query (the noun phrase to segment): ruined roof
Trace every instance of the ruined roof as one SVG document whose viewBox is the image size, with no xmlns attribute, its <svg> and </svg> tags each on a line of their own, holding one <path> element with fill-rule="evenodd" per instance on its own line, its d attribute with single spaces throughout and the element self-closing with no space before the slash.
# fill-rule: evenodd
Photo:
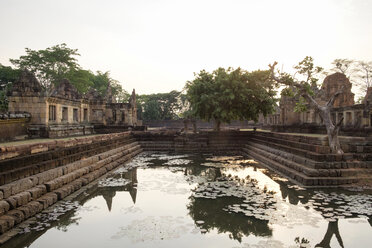
<svg viewBox="0 0 372 248">
<path fill-rule="evenodd" d="M 97 90 L 93 88 L 89 88 L 91 89 L 86 93 L 84 97 L 92 101 L 103 101 L 103 98 Z"/>
<path fill-rule="evenodd" d="M 346 76 L 345 74 L 338 72 L 335 73 L 330 75 L 325 78 L 323 82 L 321 90 L 324 91 L 321 97 L 322 97 L 324 101 L 328 101 L 337 91 L 343 87 L 343 93 L 337 97 L 336 102 L 335 100 L 334 107 L 336 107 L 349 106 L 354 105 L 354 95 L 351 91 L 352 85 L 349 80 Z"/>
<path fill-rule="evenodd" d="M 66 79 L 62 79 L 61 81 L 55 89 L 53 89 L 51 94 L 50 95 L 51 97 L 55 97 L 62 98 L 70 100 L 79 100 L 83 97 L 81 95 L 75 87 Z"/>
<path fill-rule="evenodd" d="M 42 96 L 43 92 L 43 89 L 40 83 L 36 78 L 34 74 L 26 69 L 22 71 L 18 80 L 13 83 L 11 91 L 7 93 L 10 96 Z"/>
</svg>

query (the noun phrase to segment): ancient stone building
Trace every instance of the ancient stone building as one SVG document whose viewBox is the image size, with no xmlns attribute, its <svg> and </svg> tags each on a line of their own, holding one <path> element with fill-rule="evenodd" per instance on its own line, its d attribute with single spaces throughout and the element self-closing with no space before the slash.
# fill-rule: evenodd
<svg viewBox="0 0 372 248">
<path fill-rule="evenodd" d="M 352 85 L 349 80 L 344 74 L 337 72 L 335 73 L 330 75 L 325 78 L 323 82 L 319 96 L 316 98 L 320 98 L 324 103 L 328 101 L 334 94 L 335 93 L 340 89 L 343 87 L 343 93 L 337 97 L 335 101 L 333 106 L 336 108 L 338 107 L 342 107 L 351 106 L 355 104 L 354 101 L 354 95 L 351 91 Z"/>
<path fill-rule="evenodd" d="M 321 89 L 313 89 L 315 94 L 315 100 L 322 105 L 326 104 L 333 94 L 343 87 L 343 93 L 336 98 L 331 114 L 334 122 L 339 122 L 343 117 L 342 126 L 346 128 L 362 128 L 371 127 L 372 119 L 372 90 L 369 89 L 362 104 L 355 104 L 354 99 L 354 95 L 351 91 L 352 85 L 347 77 L 341 73 L 335 73 L 325 77 Z M 268 116 L 258 123 L 262 125 L 273 126 L 275 131 L 294 131 L 292 127 L 296 126 L 297 127 L 296 131 L 301 131 L 300 126 L 322 126 L 322 121 L 314 106 L 308 104 L 307 111 L 301 113 L 293 111 L 297 101 L 298 100 L 287 96 L 282 96 L 279 103 L 280 112 L 279 115 L 279 122 L 274 117 L 278 115 L 278 113 Z"/>
<path fill-rule="evenodd" d="M 93 89 L 84 95 L 80 94 L 74 86 L 66 79 L 62 80 L 57 87 L 49 92 L 45 91 L 33 74 L 25 70 L 21 74 L 19 80 L 14 83 L 12 90 L 8 95 L 9 103 L 9 112 L 15 113 L 22 112 L 28 112 L 31 116 L 30 124 L 28 128 L 30 136 L 51 137 L 55 137 L 90 134 L 94 132 L 95 125 L 105 126 L 114 125 L 118 125 L 124 127 L 133 127 L 141 124 L 137 119 L 136 99 L 134 90 L 128 103 L 116 103 L 109 85 L 106 94 L 103 98 Z"/>
</svg>

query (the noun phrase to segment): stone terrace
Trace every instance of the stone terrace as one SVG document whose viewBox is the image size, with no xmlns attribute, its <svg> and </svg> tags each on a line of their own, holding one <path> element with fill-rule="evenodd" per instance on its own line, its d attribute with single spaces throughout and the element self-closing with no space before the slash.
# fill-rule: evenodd
<svg viewBox="0 0 372 248">
<path fill-rule="evenodd" d="M 361 179 L 372 179 L 372 143 L 367 141 L 366 138 L 342 137 L 340 138 L 345 154 L 341 155 L 331 154 L 326 136 L 313 137 L 309 136 L 278 133 L 262 132 L 256 132 L 242 149 L 244 154 L 250 156 L 266 165 L 268 167 L 281 173 L 300 184 L 307 186 L 325 186 L 344 185 L 357 182 Z"/>
<path fill-rule="evenodd" d="M 111 170 L 127 161 L 142 151 L 138 143 L 133 139 L 129 132 L 125 133 L 110 134 L 64 140 L 60 140 L 35 144 L 32 143 L 19 146 L 1 146 L 0 174 L 0 234 L 4 233 L 9 230 L 14 226 L 31 217 L 57 202 L 83 186 L 88 184 Z"/>
<path fill-rule="evenodd" d="M 372 179 L 372 143 L 367 138 L 341 137 L 345 155 L 331 155 L 326 136 L 309 136 L 267 132 L 239 131 L 207 132 L 201 132 L 197 134 L 183 134 L 173 131 L 135 131 L 82 137 L 49 141 L 7 145 L 0 146 L 0 235 L 0 244 L 10 238 L 5 233 L 16 225 L 40 212 L 120 165 L 124 163 L 143 151 L 161 151 L 185 153 L 204 153 L 220 155 L 246 155 L 260 162 L 265 166 L 278 172 L 304 186 L 342 186 L 357 182 L 361 179 Z"/>
</svg>

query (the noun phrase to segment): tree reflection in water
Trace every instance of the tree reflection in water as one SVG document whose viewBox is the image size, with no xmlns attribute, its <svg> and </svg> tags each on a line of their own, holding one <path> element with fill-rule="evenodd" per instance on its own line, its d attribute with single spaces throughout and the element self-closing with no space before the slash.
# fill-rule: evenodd
<svg viewBox="0 0 372 248">
<path fill-rule="evenodd" d="M 341 247 L 343 248 L 343 242 L 341 236 L 339 232 L 338 224 L 338 220 L 331 222 L 328 223 L 328 227 L 325 235 L 323 239 L 319 244 L 315 245 L 315 247 L 330 248 L 330 242 L 333 236 L 334 235 L 335 235 L 338 242 Z"/>
<path fill-rule="evenodd" d="M 268 225 L 268 221 L 255 219 L 254 217 L 247 217 L 240 213 L 227 212 L 223 210 L 229 205 L 236 204 L 243 204 L 243 199 L 235 197 L 224 197 L 213 199 L 197 198 L 192 196 L 189 198 L 190 202 L 187 207 L 189 214 L 194 220 L 196 224 L 200 229 L 204 229 L 208 232 L 214 229 L 216 229 L 218 233 L 228 233 L 230 239 L 238 240 L 241 243 L 244 236 L 248 236 L 252 234 L 256 236 L 272 236 L 272 231 Z M 210 181 L 214 181 L 223 175 L 220 168 L 208 168 L 198 166 L 200 167 L 190 167 L 185 170 L 185 175 L 204 176 Z M 202 223 L 196 223 L 200 220 L 205 221 Z"/>
</svg>

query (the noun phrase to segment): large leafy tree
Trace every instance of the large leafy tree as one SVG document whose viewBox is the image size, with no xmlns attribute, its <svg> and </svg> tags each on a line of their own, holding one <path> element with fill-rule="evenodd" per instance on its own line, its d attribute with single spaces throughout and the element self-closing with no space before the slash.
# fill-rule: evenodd
<svg viewBox="0 0 372 248">
<path fill-rule="evenodd" d="M 314 65 L 313 58 L 308 56 L 297 65 L 294 67 L 297 71 L 298 78 L 296 78 L 287 73 L 280 73 L 276 75 L 275 67 L 278 63 L 274 61 L 273 65 L 269 65 L 272 78 L 278 83 L 282 85 L 289 86 L 289 89 L 293 91 L 293 96 L 299 99 L 296 107 L 297 111 L 302 111 L 306 110 L 308 104 L 313 105 L 317 110 L 326 128 L 328 137 L 329 145 L 333 153 L 338 154 L 344 154 L 339 142 L 338 135 L 343 118 L 340 119 L 338 123 L 334 123 L 331 117 L 331 111 L 336 97 L 342 93 L 343 89 L 338 90 L 327 102 L 325 105 L 320 105 L 315 99 L 314 94 L 314 90 L 317 86 L 318 79 L 317 75 L 323 71 L 323 68 Z"/>
<path fill-rule="evenodd" d="M 50 92 L 62 79 L 66 78 L 76 87 L 79 92 L 84 93 L 88 92 L 90 88 L 95 88 L 103 97 L 106 93 L 106 91 L 109 84 L 111 85 L 112 95 L 117 98 L 117 100 L 121 102 L 129 99 L 129 95 L 122 87 L 119 81 L 111 78 L 109 72 L 103 72 L 99 71 L 95 74 L 89 70 L 82 69 L 75 57 L 80 56 L 77 49 L 71 49 L 64 43 L 40 50 L 33 50 L 26 47 L 26 55 L 20 56 L 20 59 L 10 59 L 11 63 L 20 69 L 26 69 L 34 73 L 46 91 L 46 92 Z"/>
<path fill-rule="evenodd" d="M 105 72 L 97 71 L 97 72 L 92 78 L 92 87 L 98 91 L 100 95 L 104 96 L 106 93 L 108 85 L 110 84 L 112 91 L 112 95 L 117 98 L 115 99 L 119 102 L 124 102 L 129 100 L 130 95 L 127 91 L 123 89 L 119 81 L 115 80 L 116 79 L 111 78 L 109 71 Z"/>
<path fill-rule="evenodd" d="M 68 48 L 66 44 L 62 42 L 62 44 L 53 46 L 42 50 L 34 50 L 27 48 L 25 50 L 27 54 L 22 56 L 18 59 L 10 59 L 11 63 L 20 69 L 26 69 L 34 73 L 44 88 L 48 90 L 54 85 L 59 83 L 63 78 L 67 78 L 67 75 L 80 70 L 81 69 L 77 61 L 76 56 L 79 56 L 77 49 Z"/>
<path fill-rule="evenodd" d="M 7 110 L 8 104 L 7 95 L 7 91 L 11 89 L 12 85 L 18 78 L 20 74 L 20 71 L 11 67 L 7 66 L 4 66 L 0 64 L 0 111 L 3 111 Z"/>
<path fill-rule="evenodd" d="M 184 108 L 184 95 L 181 94 L 181 92 L 173 90 L 173 91 L 166 93 L 161 93 L 145 95 L 139 95 L 137 98 L 140 108 L 137 109 L 142 109 L 142 116 L 144 120 L 170 120 L 179 119 L 182 111 Z"/>
<path fill-rule="evenodd" d="M 216 130 L 220 130 L 220 123 L 228 123 L 234 120 L 252 120 L 257 121 L 259 114 L 267 115 L 274 111 L 275 99 L 275 93 L 273 81 L 270 76 L 270 71 L 259 71 L 249 72 L 245 71 L 240 68 L 236 69 L 228 68 L 229 69 L 219 68 L 211 73 L 204 70 L 195 75 L 195 80 L 187 82 L 186 87 L 188 100 L 190 104 L 192 115 L 196 117 L 207 121 L 214 120 L 216 124 Z"/>
</svg>

